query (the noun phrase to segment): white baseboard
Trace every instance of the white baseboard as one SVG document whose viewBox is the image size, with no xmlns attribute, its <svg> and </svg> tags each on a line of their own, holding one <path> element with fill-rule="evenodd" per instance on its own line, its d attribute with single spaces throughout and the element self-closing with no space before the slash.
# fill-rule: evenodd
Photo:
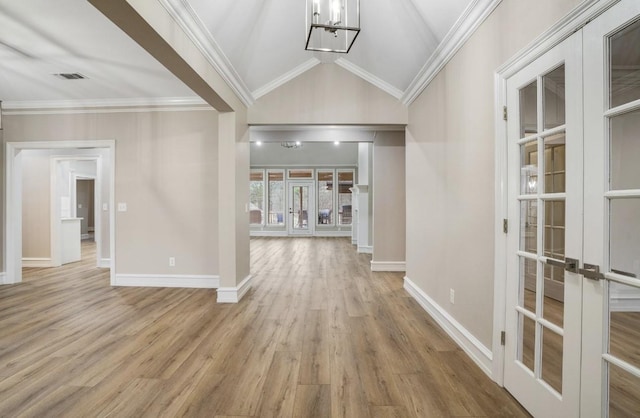
<svg viewBox="0 0 640 418">
<path fill-rule="evenodd" d="M 396 262 L 390 261 L 386 262 L 376 261 L 371 261 L 371 271 L 376 272 L 406 272 L 406 261 Z"/>
<path fill-rule="evenodd" d="M 493 352 L 485 346 L 474 336 L 447 312 L 428 296 L 407 277 L 404 277 L 404 288 L 466 353 L 489 377 L 492 377 Z"/>
<path fill-rule="evenodd" d="M 357 251 L 359 253 L 373 254 L 373 247 L 371 246 L 359 246 L 358 244 Z"/>
<path fill-rule="evenodd" d="M 24 257 L 22 260 L 22 267 L 33 268 L 43 268 L 54 267 L 51 258 Z"/>
<path fill-rule="evenodd" d="M 287 231 L 278 231 L 258 230 L 251 230 L 250 233 L 250 237 L 284 237 L 288 236 L 288 235 Z"/>
<path fill-rule="evenodd" d="M 249 274 L 237 287 L 221 287 L 217 289 L 217 303 L 238 303 L 247 292 L 250 288 L 253 277 Z"/>
<path fill-rule="evenodd" d="M 190 288 L 219 288 L 219 276 L 197 275 L 163 275 L 141 274 L 116 274 L 114 284 L 114 286 L 152 287 L 167 287 Z"/>
<path fill-rule="evenodd" d="M 0 272 L 0 285 L 9 284 L 7 280 L 7 277 L 5 272 Z"/>
<path fill-rule="evenodd" d="M 90 238 L 91 236 L 91 235 L 87 233 L 88 234 L 81 234 L 81 240 L 85 240 Z"/>
<path fill-rule="evenodd" d="M 351 237 L 351 231 L 344 231 L 326 230 L 322 230 L 316 229 L 314 233 L 314 236 L 321 237 Z"/>
<path fill-rule="evenodd" d="M 357 245 L 357 239 L 352 239 L 352 243 L 353 245 Z"/>
<path fill-rule="evenodd" d="M 98 267 L 101 268 L 111 268 L 111 259 L 109 258 L 102 258 L 104 259 L 100 259 Z"/>
</svg>

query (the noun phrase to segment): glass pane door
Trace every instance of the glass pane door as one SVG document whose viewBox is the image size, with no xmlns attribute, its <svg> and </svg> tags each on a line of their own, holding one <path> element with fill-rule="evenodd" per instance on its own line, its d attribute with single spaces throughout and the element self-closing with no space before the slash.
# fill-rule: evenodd
<svg viewBox="0 0 640 418">
<path fill-rule="evenodd" d="M 596 411 L 600 417 L 640 417 L 640 48 L 640 2 L 623 0 L 584 28 L 585 50 L 585 96 L 585 168 L 585 194 L 584 295 L 585 305 L 583 335 L 583 411 Z"/>
<path fill-rule="evenodd" d="M 507 103 L 511 116 L 508 122 L 509 184 L 509 221 L 518 227 L 509 234 L 507 277 L 507 321 L 505 352 L 505 387 L 535 416 L 577 416 L 579 408 L 579 357 L 573 353 L 579 352 L 581 303 L 580 276 L 565 272 L 566 256 L 579 257 L 582 249 L 581 191 L 582 159 L 580 99 L 581 80 L 580 71 L 580 56 L 581 34 L 577 33 L 511 77 L 507 81 Z"/>
<path fill-rule="evenodd" d="M 289 234 L 296 235 L 312 235 L 313 231 L 315 215 L 313 197 L 313 182 L 289 182 Z"/>
</svg>

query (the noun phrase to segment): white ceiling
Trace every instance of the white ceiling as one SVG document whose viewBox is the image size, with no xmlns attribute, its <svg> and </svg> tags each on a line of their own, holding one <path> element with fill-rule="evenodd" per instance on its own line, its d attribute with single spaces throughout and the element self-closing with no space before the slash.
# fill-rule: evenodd
<svg viewBox="0 0 640 418">
<path fill-rule="evenodd" d="M 474 9 L 488 9 L 493 0 L 361 0 L 361 32 L 349 54 L 317 53 L 305 51 L 305 0 L 157 0 L 169 10 L 183 27 L 189 30 L 205 51 L 212 51 L 212 58 L 247 104 L 321 62 L 333 62 L 362 77 L 400 99 L 423 77 L 425 69 L 445 43 L 460 40 L 459 32 L 469 29 L 480 16 Z M 129 101 L 174 98 L 196 99 L 194 93 L 85 0 L 0 0 L 0 99 L 14 104 L 54 101 Z M 65 81 L 51 75 L 59 72 L 80 72 L 89 79 Z"/>
</svg>

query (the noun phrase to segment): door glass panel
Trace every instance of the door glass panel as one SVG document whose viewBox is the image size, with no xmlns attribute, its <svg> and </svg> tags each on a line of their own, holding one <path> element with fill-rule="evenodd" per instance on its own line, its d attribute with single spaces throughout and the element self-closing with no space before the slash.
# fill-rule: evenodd
<svg viewBox="0 0 640 418">
<path fill-rule="evenodd" d="M 521 138 L 532 135 L 537 134 L 537 81 L 535 81 L 520 90 L 520 126 Z"/>
<path fill-rule="evenodd" d="M 549 73 L 543 77 L 543 84 L 544 88 L 543 92 L 544 114 L 544 129 L 550 129 L 565 124 L 565 66 L 563 65 Z"/>
<path fill-rule="evenodd" d="M 544 245 L 544 255 L 559 260 L 564 260 L 565 248 L 565 202 L 562 200 L 548 200 L 544 202 L 545 212 Z"/>
<path fill-rule="evenodd" d="M 542 368 L 542 379 L 559 393 L 562 393 L 562 389 L 563 341 L 563 337 L 547 328 L 543 328 Z"/>
<path fill-rule="evenodd" d="M 521 146 L 521 194 L 537 194 L 538 161 L 537 141 L 533 141 Z"/>
<path fill-rule="evenodd" d="M 560 267 L 552 266 L 545 263 L 544 297 L 543 298 L 543 318 L 560 327 L 563 327 L 564 321 L 564 269 Z"/>
<path fill-rule="evenodd" d="M 519 317 L 519 333 L 518 356 L 518 360 L 524 364 L 527 368 L 533 372 L 534 368 L 535 350 L 535 321 L 527 317 L 520 313 L 518 313 Z"/>
<path fill-rule="evenodd" d="M 307 186 L 293 186 L 293 200 L 292 204 L 293 208 L 293 228 L 299 230 L 306 230 L 309 228 L 308 219 L 309 188 L 308 186 Z"/>
<path fill-rule="evenodd" d="M 527 258 L 521 257 L 520 270 L 520 300 L 519 304 L 526 309 L 535 314 L 536 310 L 536 271 L 537 261 Z"/>
<path fill-rule="evenodd" d="M 610 282 L 609 287 L 609 326 L 609 353 L 622 360 L 636 367 L 640 367 L 640 288 L 614 282 Z"/>
<path fill-rule="evenodd" d="M 561 193 L 565 192 L 565 133 L 561 133 L 544 138 L 544 153 L 545 193 Z"/>
<path fill-rule="evenodd" d="M 640 111 L 636 111 L 627 113 L 611 118 L 610 123 L 610 150 L 611 190 L 640 189 L 640 165 L 638 162 L 640 158 Z"/>
<path fill-rule="evenodd" d="M 640 417 L 640 378 L 639 378 L 612 364 L 609 364 L 609 418 L 617 418 Z"/>
<path fill-rule="evenodd" d="M 626 199 L 617 199 L 611 200 L 610 207 L 610 259 L 611 271 L 621 274 L 633 277 L 640 277 L 640 198 L 630 198 Z"/>
<path fill-rule="evenodd" d="M 640 67 L 640 50 L 637 45 L 640 45 L 640 21 L 637 21 L 610 37 L 610 103 L 612 108 L 635 100 L 640 98 L 640 83 L 638 83 Z"/>
<path fill-rule="evenodd" d="M 521 201 L 521 210 L 520 245 L 520 249 L 535 254 L 537 253 L 537 201 L 534 200 Z"/>
</svg>

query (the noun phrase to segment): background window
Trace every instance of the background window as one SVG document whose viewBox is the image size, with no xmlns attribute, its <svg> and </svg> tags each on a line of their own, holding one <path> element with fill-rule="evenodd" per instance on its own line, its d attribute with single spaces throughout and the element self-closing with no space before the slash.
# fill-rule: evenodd
<svg viewBox="0 0 640 418">
<path fill-rule="evenodd" d="M 353 188 L 354 172 L 352 171 L 338 171 L 338 200 L 339 222 L 340 225 L 350 225 L 352 222 L 352 194 L 350 188 Z"/>
<path fill-rule="evenodd" d="M 264 175 L 263 171 L 250 171 L 250 203 L 249 207 L 250 215 L 250 224 L 263 224 L 264 196 Z"/>
<path fill-rule="evenodd" d="M 334 191 L 333 183 L 334 175 L 333 170 L 329 171 L 321 171 L 319 170 L 317 174 L 318 205 L 318 225 L 333 225 Z"/>
<path fill-rule="evenodd" d="M 268 220 L 267 218 L 268 225 L 284 225 L 284 210 L 285 206 L 284 197 L 284 171 L 268 171 L 267 175 L 268 177 Z"/>
</svg>

